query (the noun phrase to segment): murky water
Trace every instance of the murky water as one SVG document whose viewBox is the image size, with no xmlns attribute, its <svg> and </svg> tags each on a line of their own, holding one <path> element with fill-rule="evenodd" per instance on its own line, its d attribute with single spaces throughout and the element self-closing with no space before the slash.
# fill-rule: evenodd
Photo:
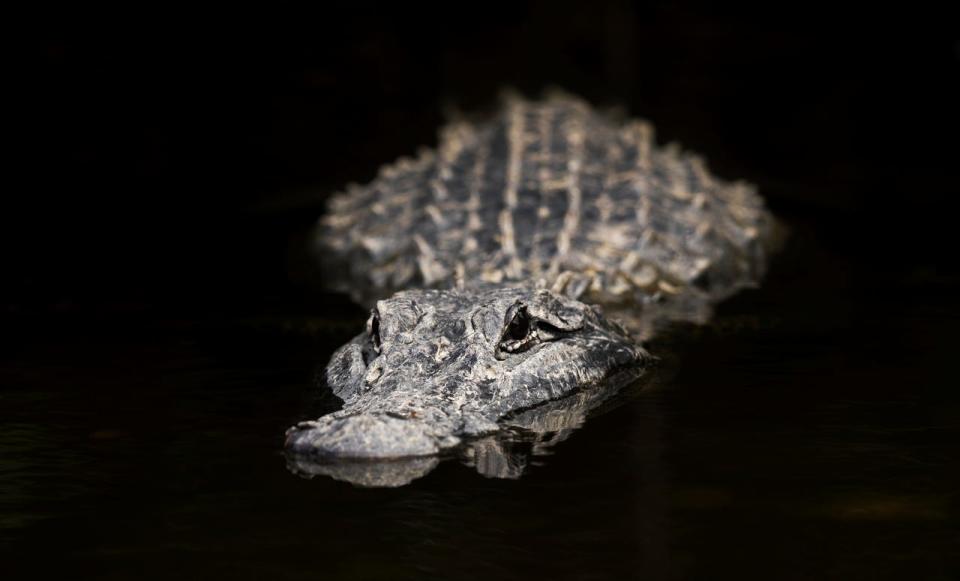
<svg viewBox="0 0 960 581">
<path fill-rule="evenodd" d="M 722 306 L 712 326 L 675 329 L 649 346 L 665 358 L 650 389 L 632 390 L 543 454 L 525 454 L 523 475 L 515 479 L 486 478 L 458 461 L 446 461 L 406 486 L 392 489 L 359 488 L 323 475 L 310 479 L 290 473 L 280 447 L 286 427 L 329 406 L 310 383 L 333 349 L 362 327 L 363 313 L 335 301 L 319 311 L 290 315 L 254 306 L 237 316 L 142 314 L 17 320 L 0 365 L 0 542 L 4 547 L 4 579 L 54 573 L 80 578 L 391 579 L 667 578 L 850 579 L 953 579 L 960 570 L 957 496 L 960 434 L 955 345 L 957 281 L 920 269 L 877 286 L 878 270 L 826 249 L 799 228 L 762 289 L 745 293 Z"/>
</svg>

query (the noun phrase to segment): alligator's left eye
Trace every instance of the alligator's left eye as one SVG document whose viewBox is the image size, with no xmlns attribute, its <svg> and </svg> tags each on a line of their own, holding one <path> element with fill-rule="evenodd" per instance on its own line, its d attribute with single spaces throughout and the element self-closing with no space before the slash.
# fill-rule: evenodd
<svg viewBox="0 0 960 581">
<path fill-rule="evenodd" d="M 505 318 L 506 323 L 497 347 L 497 356 L 502 359 L 507 354 L 520 353 L 528 350 L 539 343 L 560 338 L 564 334 L 561 330 L 554 326 L 531 316 L 526 307 L 521 304 L 516 304 L 509 309 Z"/>
<path fill-rule="evenodd" d="M 524 307 L 520 307 L 514 314 L 507 327 L 504 339 L 511 341 L 521 341 L 527 337 L 531 329 L 531 323 L 529 315 Z"/>
</svg>

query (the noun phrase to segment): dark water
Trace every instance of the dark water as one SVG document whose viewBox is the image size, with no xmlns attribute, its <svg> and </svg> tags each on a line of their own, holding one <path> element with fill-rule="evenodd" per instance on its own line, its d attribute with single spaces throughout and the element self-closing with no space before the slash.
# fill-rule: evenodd
<svg viewBox="0 0 960 581">
<path fill-rule="evenodd" d="M 241 579 L 618 578 L 940 579 L 956 579 L 958 560 L 958 449 L 960 434 L 955 345 L 957 281 L 920 268 L 877 285 L 878 271 L 826 250 L 801 224 L 763 287 L 728 301 L 708 328 L 678 328 L 650 345 L 664 357 L 659 384 L 592 418 L 550 455 L 536 458 L 520 480 L 490 479 L 453 460 L 401 489 L 362 489 L 324 477 L 305 479 L 288 472 L 281 448 L 283 429 L 323 407 L 310 380 L 317 365 L 362 325 L 363 314 L 335 300 L 308 315 L 255 304 L 240 315 L 176 317 L 131 309 L 127 315 L 19 318 L 2 363 L 0 446 L 0 538 L 5 550 L 4 569 L 20 579 L 47 574 L 108 579 L 233 578 Z"/>
</svg>

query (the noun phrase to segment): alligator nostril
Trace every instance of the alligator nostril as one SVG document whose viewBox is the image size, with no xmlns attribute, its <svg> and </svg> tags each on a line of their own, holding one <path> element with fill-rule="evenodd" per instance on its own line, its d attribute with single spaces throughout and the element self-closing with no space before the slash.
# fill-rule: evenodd
<svg viewBox="0 0 960 581">
<path fill-rule="evenodd" d="M 435 344 L 436 346 L 434 357 L 435 362 L 439 363 L 449 356 L 451 343 L 446 337 L 440 337 Z"/>
<path fill-rule="evenodd" d="M 364 379 L 366 384 L 371 384 L 377 382 L 383 374 L 383 369 L 381 365 L 375 362 L 368 370 L 366 374 Z"/>
</svg>

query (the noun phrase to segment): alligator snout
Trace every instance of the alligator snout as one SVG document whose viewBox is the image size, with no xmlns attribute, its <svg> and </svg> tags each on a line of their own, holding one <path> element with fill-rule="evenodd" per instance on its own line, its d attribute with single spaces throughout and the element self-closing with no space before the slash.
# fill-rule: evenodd
<svg viewBox="0 0 960 581">
<path fill-rule="evenodd" d="M 432 435 L 424 422 L 414 418 L 403 418 L 384 413 L 365 413 L 340 417 L 326 416 L 314 421 L 303 422 L 289 429 L 286 434 L 286 448 L 295 453 L 305 453 L 327 458 L 362 459 L 397 458 L 435 455 L 440 451 L 437 438 Z"/>
</svg>

